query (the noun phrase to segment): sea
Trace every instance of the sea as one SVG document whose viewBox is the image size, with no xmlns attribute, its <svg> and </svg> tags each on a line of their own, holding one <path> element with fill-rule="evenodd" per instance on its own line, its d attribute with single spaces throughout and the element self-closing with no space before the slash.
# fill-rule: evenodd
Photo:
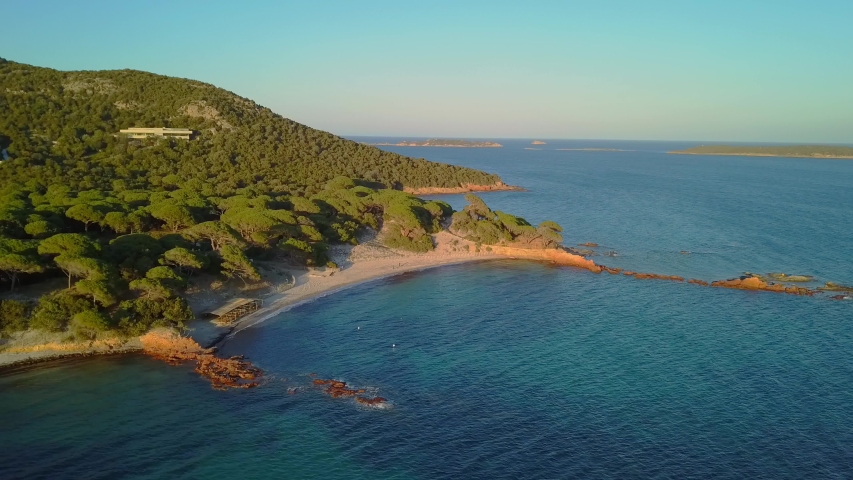
<svg viewBox="0 0 853 480">
<path fill-rule="evenodd" d="M 650 281 L 525 261 L 500 260 L 442 267 L 364 283 L 303 304 L 235 335 L 222 349 L 225 355 L 244 355 L 267 373 L 264 384 L 254 390 L 215 391 L 188 366 L 171 366 L 138 354 L 76 359 L 5 371 L 0 377 L 0 479 L 208 479 L 297 478 L 301 479 L 702 478 L 853 478 L 853 301 L 709 288 L 674 282 Z M 551 219 L 563 226 L 564 244 L 598 243 L 596 262 L 631 270 L 709 280 L 733 278 L 746 272 L 812 275 L 815 287 L 829 281 L 853 285 L 853 160 L 667 155 L 697 143 L 545 139 L 546 145 L 532 145 L 530 140 L 498 140 L 504 148 L 432 148 L 383 146 L 391 152 L 490 171 L 526 191 L 481 193 L 491 208 L 526 217 L 532 224 Z M 385 409 L 364 407 L 349 399 L 333 399 L 311 386 L 313 378 L 335 378 L 389 400 Z M 466 203 L 461 195 L 440 197 L 459 209 Z M 400 139 L 358 138 L 373 143 Z"/>
</svg>

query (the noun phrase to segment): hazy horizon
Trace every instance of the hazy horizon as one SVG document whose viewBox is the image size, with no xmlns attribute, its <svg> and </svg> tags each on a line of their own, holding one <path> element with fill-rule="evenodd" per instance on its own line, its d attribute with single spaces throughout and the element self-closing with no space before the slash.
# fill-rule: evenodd
<svg viewBox="0 0 853 480">
<path fill-rule="evenodd" d="M 606 142 L 625 142 L 694 143 L 723 144 L 727 143 L 735 145 L 807 145 L 803 142 L 742 141 L 712 140 L 678 139 L 663 139 L 653 138 L 647 139 L 625 138 L 561 138 L 537 137 L 521 137 L 471 136 L 450 136 L 422 135 L 384 135 L 380 134 L 360 135 L 339 134 L 334 132 L 330 132 L 347 139 L 360 138 L 375 138 L 380 139 L 384 138 L 421 140 L 438 138 L 442 139 L 479 141 L 492 140 L 532 141 L 536 140 L 545 141 L 580 141 L 593 142 L 597 141 Z M 853 146 L 853 142 L 813 142 L 819 145 Z"/>
<path fill-rule="evenodd" d="M 674 141 L 853 144 L 853 66 L 848 57 L 853 35 L 846 23 L 853 15 L 853 4 L 837 1 L 768 3 L 727 0 L 707 5 L 619 2 L 602 5 L 585 2 L 542 2 L 524 7 L 483 2 L 416 4 L 377 2 L 307 4 L 303 2 L 257 2 L 236 8 L 223 2 L 196 4 L 152 1 L 142 10 L 135 5 L 94 2 L 85 8 L 56 1 L 7 3 L 2 58 L 62 70 L 136 69 L 208 82 L 251 99 L 294 121 L 345 136 L 416 136 L 423 137 L 620 139 Z"/>
</svg>

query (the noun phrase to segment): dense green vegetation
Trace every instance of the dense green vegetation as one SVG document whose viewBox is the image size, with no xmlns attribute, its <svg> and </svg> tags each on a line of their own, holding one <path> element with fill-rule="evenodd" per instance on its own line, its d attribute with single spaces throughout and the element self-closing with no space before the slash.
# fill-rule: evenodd
<svg viewBox="0 0 853 480">
<path fill-rule="evenodd" d="M 771 146 L 745 146 L 714 145 L 710 146 L 699 146 L 668 153 L 683 154 L 712 155 L 742 155 L 747 156 L 752 155 L 769 156 L 792 157 L 826 158 L 853 158 L 853 147 L 822 145 Z"/>
<path fill-rule="evenodd" d="M 389 246 L 423 252 L 433 248 L 430 236 L 453 211 L 445 202 L 422 200 L 400 191 L 387 189 L 376 190 L 346 177 L 336 177 L 321 191 L 309 197 L 267 194 L 247 187 L 228 197 L 208 196 L 182 188 L 153 191 L 138 189 L 105 192 L 97 189 L 74 192 L 63 184 L 33 189 L 23 185 L 6 185 L 0 194 L 0 270 L 10 291 L 22 281 L 34 283 L 56 276 L 63 277 L 67 288 L 41 297 L 36 305 L 10 300 L 0 301 L 0 328 L 7 333 L 33 327 L 49 331 L 65 331 L 85 337 L 108 329 L 135 336 L 156 325 L 180 326 L 194 317 L 181 293 L 192 274 L 202 271 L 248 282 L 261 279 L 252 259 L 277 259 L 303 265 L 332 265 L 325 253 L 330 242 L 356 243 L 356 232 L 363 227 L 379 228 L 384 223 Z"/>
<path fill-rule="evenodd" d="M 64 286 L 31 302 L 8 299 L 0 302 L 0 330 L 6 333 L 31 328 L 89 337 L 107 329 L 134 336 L 155 325 L 181 326 L 193 317 L 182 292 L 192 274 L 205 272 L 252 283 L 260 278 L 254 262 L 259 259 L 276 259 L 302 265 L 327 265 L 327 245 L 334 242 L 355 243 L 359 228 L 387 226 L 387 242 L 396 247 L 425 252 L 433 247 L 429 236 L 452 211 L 444 202 L 426 202 L 389 187 L 457 186 L 464 183 L 491 184 L 500 178 L 479 171 L 408 158 L 352 142 L 300 125 L 231 93 L 204 83 L 135 71 L 63 72 L 0 60 L 0 166 L 0 273 L 8 291 L 61 277 Z M 133 126 L 187 127 L 198 132 L 193 139 L 129 139 L 117 130 Z"/>
<path fill-rule="evenodd" d="M 0 302 L 0 334 L 29 329 L 66 333 L 77 338 L 93 338 L 102 333 L 136 336 L 157 325 L 181 327 L 194 316 L 183 294 L 193 275 L 207 274 L 246 283 L 261 280 L 255 264 L 261 259 L 310 266 L 333 266 L 326 252 L 330 243 L 357 243 L 357 234 L 363 228 L 382 229 L 382 238 L 389 246 L 422 252 L 434 249 L 431 235 L 452 217 L 455 230 L 481 243 L 525 242 L 531 245 L 549 245 L 559 240 L 559 227 L 547 223 L 535 229 L 520 218 L 490 210 L 477 198 L 457 215 L 442 201 L 425 201 L 398 190 L 402 187 L 456 187 L 462 184 L 493 184 L 501 179 L 479 171 L 408 158 L 352 142 L 294 123 L 231 93 L 203 83 L 134 71 L 62 72 L 0 60 L 0 154 L 8 160 L 0 162 L 0 282 L 8 292 Z M 133 126 L 187 127 L 197 132 L 193 139 L 129 139 L 117 130 Z M 40 283 L 42 295 L 14 296 L 23 286 L 31 290 Z"/>
<path fill-rule="evenodd" d="M 376 182 L 390 188 L 455 187 L 465 184 L 494 184 L 500 177 L 471 169 L 410 158 L 351 141 L 298 124 L 237 95 L 205 83 L 130 70 L 64 72 L 21 64 L 0 59 L 0 147 L 9 156 L 0 169 L 0 184 L 25 183 L 35 190 L 59 183 L 75 191 L 98 189 L 103 191 L 181 189 L 197 192 L 206 196 L 229 196 L 248 186 L 267 193 L 286 194 L 316 193 L 331 179 L 340 175 Z M 186 127 L 198 132 L 194 140 L 162 139 L 130 140 L 117 132 L 126 127 Z"/>
<path fill-rule="evenodd" d="M 562 242 L 562 228 L 556 223 L 552 221 L 544 221 L 537 227 L 530 225 L 525 219 L 500 211 L 492 211 L 479 196 L 468 194 L 465 198 L 469 204 L 461 211 L 452 214 L 452 221 L 449 230 L 453 233 L 480 244 L 493 245 L 512 245 L 530 248 L 553 248 Z"/>
</svg>

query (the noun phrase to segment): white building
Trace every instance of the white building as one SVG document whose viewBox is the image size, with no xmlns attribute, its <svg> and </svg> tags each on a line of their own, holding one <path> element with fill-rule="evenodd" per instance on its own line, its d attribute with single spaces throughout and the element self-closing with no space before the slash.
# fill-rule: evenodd
<svg viewBox="0 0 853 480">
<path fill-rule="evenodd" d="M 158 137 L 176 138 L 189 140 L 194 132 L 190 129 L 158 127 L 159 128 L 140 128 L 134 127 L 120 130 L 120 133 L 128 135 L 127 137 L 141 139 L 139 138 Z"/>
</svg>

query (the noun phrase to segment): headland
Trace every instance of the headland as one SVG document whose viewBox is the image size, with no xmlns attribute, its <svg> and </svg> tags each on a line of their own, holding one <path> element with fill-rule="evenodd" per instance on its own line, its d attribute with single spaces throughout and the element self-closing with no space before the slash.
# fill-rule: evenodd
<svg viewBox="0 0 853 480">
<path fill-rule="evenodd" d="M 670 154 L 695 155 L 739 156 L 779 157 L 800 158 L 831 159 L 853 159 L 853 147 L 824 145 L 801 145 L 779 146 L 742 146 L 720 145 L 704 145 L 686 149 L 666 152 Z"/>
</svg>

